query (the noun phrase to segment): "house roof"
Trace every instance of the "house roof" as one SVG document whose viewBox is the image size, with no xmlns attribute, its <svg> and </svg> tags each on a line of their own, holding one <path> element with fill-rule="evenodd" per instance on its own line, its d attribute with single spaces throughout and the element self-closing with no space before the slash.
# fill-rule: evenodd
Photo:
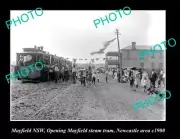
<svg viewBox="0 0 180 139">
<path fill-rule="evenodd" d="M 107 56 L 118 56 L 120 54 L 116 51 L 109 51 L 111 52 L 107 52 L 106 55 Z"/>
<path fill-rule="evenodd" d="M 149 50 L 151 48 L 149 47 L 154 47 L 154 45 L 135 45 L 135 48 L 138 50 Z M 132 49 L 132 45 L 130 45 L 128 46 L 121 49 L 123 50 L 131 50 Z M 160 50 L 160 48 L 158 47 L 154 48 L 157 50 Z M 162 49 L 163 50 L 165 50 L 163 46 Z"/>
<path fill-rule="evenodd" d="M 136 45 L 135 48 L 139 50 L 146 49 L 150 49 L 151 46 L 149 45 Z M 121 49 L 123 50 L 128 50 L 132 49 L 132 45 L 130 45 L 128 46 Z"/>
</svg>

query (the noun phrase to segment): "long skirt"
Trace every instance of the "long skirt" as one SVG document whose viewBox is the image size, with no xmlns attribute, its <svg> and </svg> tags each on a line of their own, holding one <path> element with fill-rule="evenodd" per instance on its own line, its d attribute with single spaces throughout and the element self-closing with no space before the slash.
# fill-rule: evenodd
<svg viewBox="0 0 180 139">
<path fill-rule="evenodd" d="M 140 85 L 140 79 L 139 78 L 135 78 L 135 80 L 134 84 L 136 85 Z"/>
</svg>

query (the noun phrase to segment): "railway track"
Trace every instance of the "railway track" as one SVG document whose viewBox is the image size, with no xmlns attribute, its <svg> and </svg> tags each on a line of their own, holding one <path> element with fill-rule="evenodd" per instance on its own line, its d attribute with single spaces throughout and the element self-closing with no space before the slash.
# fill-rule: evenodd
<svg viewBox="0 0 180 139">
<path fill-rule="evenodd" d="M 60 92 L 68 87 L 68 85 L 63 85 L 59 84 L 60 86 L 56 88 L 44 90 L 43 92 L 43 90 L 38 93 L 37 92 L 29 94 L 25 96 L 19 98 L 13 101 L 11 106 L 13 110 L 11 110 L 14 116 L 12 119 L 13 120 L 25 120 L 29 119 L 30 115 L 31 117 L 33 113 L 37 111 L 52 99 L 58 95 L 59 95 Z M 54 91 L 54 89 L 57 89 L 57 91 Z"/>
<path fill-rule="evenodd" d="M 27 119 L 30 120 L 32 119 L 30 118 L 32 118 L 36 115 L 43 109 L 49 105 L 50 103 L 51 102 L 57 98 L 59 96 L 63 94 L 61 93 L 62 94 L 58 94 L 49 101 L 36 112 L 31 116 Z M 62 91 L 64 92 L 68 91 L 72 88 L 69 87 L 64 90 Z"/>
<path fill-rule="evenodd" d="M 14 98 L 10 97 L 15 100 L 12 100 L 13 103 L 16 103 L 17 101 L 21 101 L 20 100 L 25 98 L 31 95 L 37 94 L 35 95 L 41 94 L 41 91 L 50 91 L 54 89 L 58 89 L 57 86 L 50 86 L 47 84 L 49 86 L 43 86 L 40 88 L 35 89 L 37 90 L 33 90 L 32 89 L 33 93 L 30 93 L 26 95 L 22 95 L 15 99 Z M 60 88 L 63 87 L 65 86 L 61 86 L 65 84 L 63 84 L 58 84 L 61 85 Z M 39 91 L 39 93 L 36 92 Z M 30 91 L 29 90 L 29 92 L 30 92 Z M 11 93 L 11 95 L 12 95 L 12 94 Z"/>
<path fill-rule="evenodd" d="M 76 119 L 78 116 L 78 114 L 82 106 L 83 100 L 85 100 L 80 98 L 83 98 L 84 88 L 85 87 L 79 87 L 79 85 L 71 85 L 71 86 L 64 90 L 63 93 L 60 94 L 56 96 L 47 103 L 42 107 L 28 119 L 31 120 L 69 120 Z"/>
</svg>

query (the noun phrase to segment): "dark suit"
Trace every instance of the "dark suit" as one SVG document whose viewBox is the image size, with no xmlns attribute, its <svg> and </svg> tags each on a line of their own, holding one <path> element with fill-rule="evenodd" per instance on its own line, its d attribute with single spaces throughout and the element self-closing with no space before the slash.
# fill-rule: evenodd
<svg viewBox="0 0 180 139">
<path fill-rule="evenodd" d="M 151 82 L 155 88 L 155 82 L 157 78 L 157 74 L 154 72 L 155 73 L 151 74 Z"/>
</svg>

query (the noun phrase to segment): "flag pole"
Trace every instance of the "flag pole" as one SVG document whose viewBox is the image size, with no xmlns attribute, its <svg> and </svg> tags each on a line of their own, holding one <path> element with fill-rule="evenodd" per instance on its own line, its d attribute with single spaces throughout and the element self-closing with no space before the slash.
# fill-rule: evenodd
<svg viewBox="0 0 180 139">
<path fill-rule="evenodd" d="M 118 33 L 120 32 L 118 31 L 120 30 L 116 29 L 116 32 L 115 32 L 117 36 L 118 48 L 118 52 L 119 56 L 118 58 L 119 64 L 119 68 L 121 74 L 122 71 L 122 59 L 120 50 L 119 37 L 118 35 L 122 35 Z"/>
</svg>

